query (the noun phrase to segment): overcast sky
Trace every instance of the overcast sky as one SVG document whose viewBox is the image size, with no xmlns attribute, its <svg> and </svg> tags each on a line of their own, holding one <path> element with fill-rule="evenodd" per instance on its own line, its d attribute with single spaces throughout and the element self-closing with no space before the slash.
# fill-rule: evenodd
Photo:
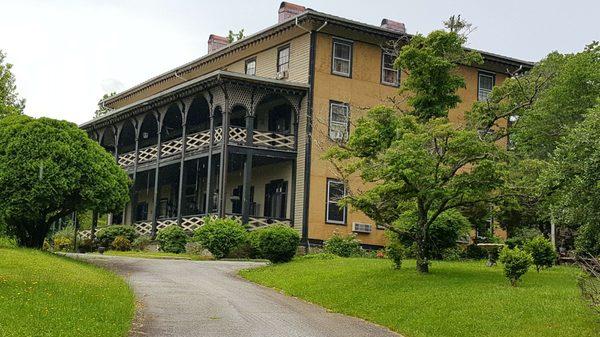
<svg viewBox="0 0 600 337">
<path fill-rule="evenodd" d="M 104 93 L 123 90 L 147 79 L 205 54 L 208 35 L 212 33 L 225 35 L 229 29 L 238 30 L 244 28 L 246 33 L 252 33 L 276 23 L 279 1 L 263 0 L 176 1 L 172 0 L 116 1 L 56 1 L 0 0 L 2 15 L 0 22 L 0 46 L 8 55 L 8 62 L 13 63 L 19 94 L 27 100 L 25 113 L 32 116 L 46 116 L 81 123 L 91 118 L 97 102 Z M 473 0 L 391 0 L 381 1 L 347 0 L 325 1 L 298 0 L 293 2 L 324 12 L 372 24 L 378 25 L 383 17 L 404 22 L 409 33 L 426 33 L 441 26 L 441 22 L 452 14 L 460 14 L 478 28 L 470 36 L 469 47 L 536 62 L 550 51 L 571 52 L 579 51 L 592 40 L 600 40 L 600 0 L 501 0 L 497 1 Z"/>
</svg>

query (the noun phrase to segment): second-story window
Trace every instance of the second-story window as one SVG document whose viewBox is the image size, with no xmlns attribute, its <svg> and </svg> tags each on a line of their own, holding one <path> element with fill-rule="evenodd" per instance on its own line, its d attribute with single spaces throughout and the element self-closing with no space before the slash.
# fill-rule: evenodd
<svg viewBox="0 0 600 337">
<path fill-rule="evenodd" d="M 351 77 L 352 61 L 352 43 L 349 41 L 334 39 L 333 41 L 332 64 L 332 73 L 338 75 L 349 77 Z"/>
<path fill-rule="evenodd" d="M 289 46 L 285 46 L 278 49 L 277 66 L 277 74 L 282 74 L 278 76 L 286 76 L 289 69 L 290 52 L 290 48 Z"/>
<path fill-rule="evenodd" d="M 254 58 L 246 60 L 245 65 L 245 74 L 250 75 L 256 75 L 256 60 L 257 59 Z"/>
<path fill-rule="evenodd" d="M 478 101 L 487 101 L 488 97 L 491 92 L 493 87 L 495 84 L 495 76 L 492 74 L 483 72 L 479 72 L 478 77 Z"/>
<path fill-rule="evenodd" d="M 337 141 L 343 141 L 347 140 L 348 136 L 349 126 L 349 107 L 347 104 L 330 101 L 329 128 L 329 134 L 331 139 Z"/>
<path fill-rule="evenodd" d="M 383 84 L 395 86 L 399 86 L 399 71 L 394 68 L 395 56 L 389 53 L 383 52 L 382 55 L 382 78 L 381 80 Z"/>
</svg>

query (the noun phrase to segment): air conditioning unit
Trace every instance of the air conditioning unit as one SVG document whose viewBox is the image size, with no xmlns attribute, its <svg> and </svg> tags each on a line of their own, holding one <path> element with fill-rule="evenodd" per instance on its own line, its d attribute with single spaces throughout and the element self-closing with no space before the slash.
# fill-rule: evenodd
<svg viewBox="0 0 600 337">
<path fill-rule="evenodd" d="M 288 78 L 288 71 L 278 71 L 276 75 L 276 79 L 280 80 L 283 79 Z"/>
<path fill-rule="evenodd" d="M 343 141 L 345 138 L 345 134 L 343 131 L 331 130 L 330 133 L 330 138 L 335 141 Z"/>
<path fill-rule="evenodd" d="M 371 224 L 363 223 L 353 222 L 352 229 L 353 232 L 364 233 L 371 233 L 372 229 L 372 225 Z"/>
</svg>

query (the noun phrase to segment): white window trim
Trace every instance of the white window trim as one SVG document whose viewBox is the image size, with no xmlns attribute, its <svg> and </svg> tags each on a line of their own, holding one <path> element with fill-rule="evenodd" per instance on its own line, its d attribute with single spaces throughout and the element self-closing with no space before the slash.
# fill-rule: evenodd
<svg viewBox="0 0 600 337">
<path fill-rule="evenodd" d="M 245 74 L 248 75 L 255 76 L 256 74 L 256 59 L 254 58 L 252 59 L 250 59 L 245 62 Z M 254 72 L 253 74 L 249 74 L 248 71 L 248 66 L 250 63 L 254 63 Z"/>
<path fill-rule="evenodd" d="M 349 130 L 349 117 L 350 113 L 348 104 L 337 102 L 330 102 L 329 109 L 329 123 L 328 128 L 329 134 L 329 138 L 333 140 L 332 136 L 331 138 L 332 125 L 343 126 L 345 131 L 344 130 L 344 135 L 343 140 L 346 140 L 348 138 Z M 342 107 L 345 111 L 345 115 L 346 121 L 342 122 L 334 121 L 332 117 L 333 117 L 333 106 Z"/>
<path fill-rule="evenodd" d="M 279 47 L 277 50 L 277 60 L 276 69 L 278 73 L 283 71 L 283 72 L 287 71 L 288 73 L 290 69 L 291 51 L 290 45 L 286 45 Z M 280 63 L 281 58 L 280 57 L 281 52 L 287 49 L 287 58 L 288 58 L 286 63 Z M 287 64 L 287 69 L 285 70 L 280 70 L 280 68 L 283 64 Z"/>
<path fill-rule="evenodd" d="M 387 53 L 384 50 L 382 53 L 381 63 L 382 67 L 381 72 L 381 82 L 384 84 L 392 86 L 399 86 L 399 77 L 400 73 L 399 70 L 392 68 L 386 68 L 385 65 L 385 56 L 388 55 L 393 56 L 393 54 Z M 396 74 L 396 82 L 394 83 L 386 82 L 385 79 L 385 73 L 386 69 L 388 71 L 394 71 Z"/>
<path fill-rule="evenodd" d="M 487 101 L 487 99 L 483 100 L 481 99 L 482 93 L 485 93 L 486 97 L 488 97 L 492 90 L 495 84 L 495 77 L 493 74 L 484 72 L 479 72 L 478 75 L 477 101 Z M 491 79 L 492 85 L 492 89 L 482 88 L 481 85 L 481 77 L 487 77 Z"/>
<path fill-rule="evenodd" d="M 330 188 L 332 183 L 343 184 L 344 196 L 346 195 L 346 186 L 341 181 L 333 179 L 327 178 L 327 183 L 326 204 L 326 223 L 337 224 L 345 225 L 346 223 L 346 208 L 345 206 L 341 209 L 343 217 L 343 221 L 335 220 L 330 220 L 329 217 L 329 205 L 333 203 L 331 202 L 330 201 Z M 338 206 L 336 201 L 335 205 Z"/>
<path fill-rule="evenodd" d="M 332 46 L 332 63 L 331 67 L 332 73 L 341 76 L 347 77 L 351 77 L 352 71 L 353 42 L 352 41 L 339 39 L 340 38 L 334 38 Z M 336 44 L 345 45 L 349 47 L 349 59 L 340 58 L 335 56 L 335 50 Z M 348 62 L 348 73 L 343 72 L 335 70 L 335 60 L 340 60 Z"/>
</svg>

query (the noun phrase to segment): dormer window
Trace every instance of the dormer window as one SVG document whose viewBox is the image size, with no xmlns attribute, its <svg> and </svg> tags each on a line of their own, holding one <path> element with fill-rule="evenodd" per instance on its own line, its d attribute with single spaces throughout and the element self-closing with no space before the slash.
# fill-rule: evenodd
<svg viewBox="0 0 600 337">
<path fill-rule="evenodd" d="M 248 75 L 252 75 L 252 76 L 256 75 L 256 60 L 257 59 L 254 58 L 246 60 L 245 65 L 245 74 Z"/>
</svg>

